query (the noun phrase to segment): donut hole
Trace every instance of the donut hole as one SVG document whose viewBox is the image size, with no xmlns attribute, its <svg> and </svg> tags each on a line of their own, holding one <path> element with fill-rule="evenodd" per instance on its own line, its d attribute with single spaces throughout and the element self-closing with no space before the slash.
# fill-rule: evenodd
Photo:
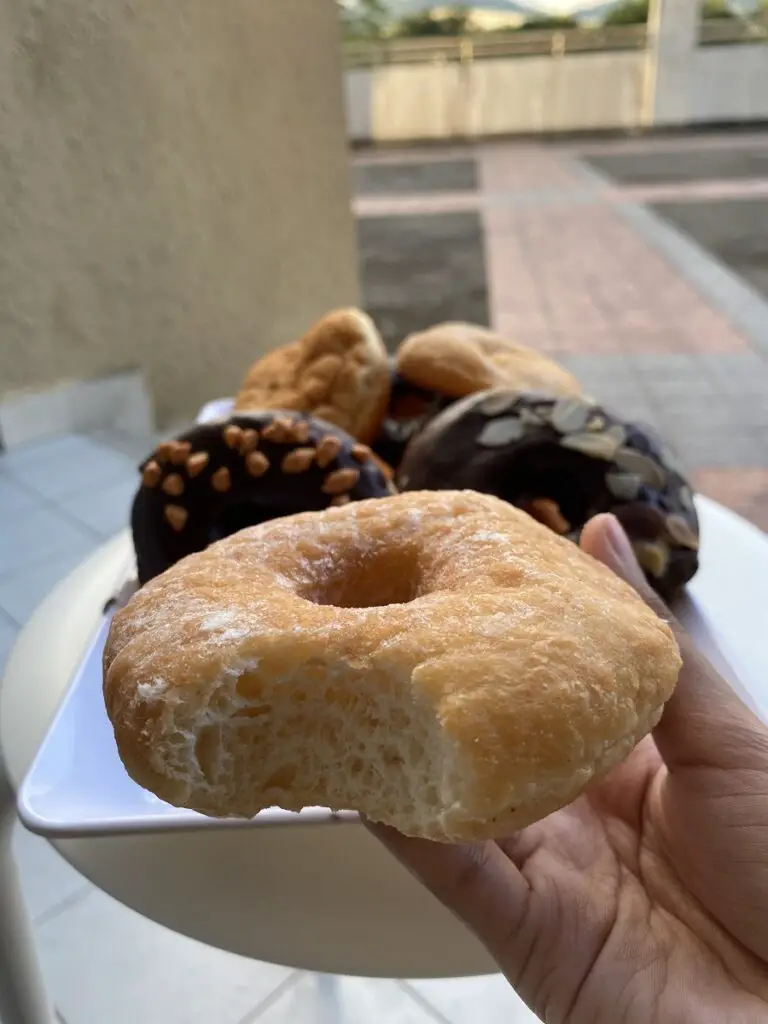
<svg viewBox="0 0 768 1024">
<path fill-rule="evenodd" d="M 577 451 L 565 448 L 556 443 L 539 443 L 522 447 L 494 468 L 492 482 L 488 490 L 504 500 L 521 507 L 541 499 L 549 499 L 556 503 L 561 514 L 572 529 L 580 528 L 590 518 L 599 512 L 609 510 L 611 500 L 605 484 L 605 475 L 608 463 Z"/>
<path fill-rule="evenodd" d="M 422 591 L 422 579 L 417 552 L 413 545 L 399 546 L 393 543 L 364 553 L 358 550 L 348 551 L 334 558 L 330 566 L 323 567 L 323 572 L 309 583 L 298 595 L 315 604 L 351 609 L 381 607 L 412 602 Z"/>
</svg>

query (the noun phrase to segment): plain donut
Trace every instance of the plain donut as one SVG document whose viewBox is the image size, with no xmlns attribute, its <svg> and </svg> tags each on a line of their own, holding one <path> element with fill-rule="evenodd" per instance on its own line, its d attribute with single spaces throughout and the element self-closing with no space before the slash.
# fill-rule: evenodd
<svg viewBox="0 0 768 1024">
<path fill-rule="evenodd" d="M 336 425 L 360 441 L 369 442 L 376 436 L 388 404 L 390 377 L 387 353 L 378 330 L 369 316 L 359 309 L 352 308 L 332 311 L 320 320 L 299 340 L 269 352 L 249 368 L 233 406 L 236 413 L 265 410 L 288 409 L 310 414 Z"/>
<path fill-rule="evenodd" d="M 179 563 L 143 587 L 113 621 L 105 653 L 105 700 L 122 759 L 131 777 L 166 801 L 211 815 L 249 817 L 275 804 L 293 811 L 312 804 L 356 810 L 407 833 L 445 841 L 502 836 L 571 802 L 591 779 L 625 757 L 657 721 L 676 681 L 681 659 L 669 628 L 619 579 L 573 545 L 501 500 L 469 491 L 412 493 L 282 518 L 240 532 Z"/>
<path fill-rule="evenodd" d="M 449 322 L 436 325 L 425 331 L 410 335 L 400 345 L 396 354 L 396 364 L 399 375 L 412 384 L 456 399 L 488 388 L 507 387 L 519 390 L 540 390 L 556 395 L 579 395 L 583 390 L 577 379 L 563 367 L 535 350 L 510 340 L 497 333 L 479 325 L 460 322 Z"/>
</svg>

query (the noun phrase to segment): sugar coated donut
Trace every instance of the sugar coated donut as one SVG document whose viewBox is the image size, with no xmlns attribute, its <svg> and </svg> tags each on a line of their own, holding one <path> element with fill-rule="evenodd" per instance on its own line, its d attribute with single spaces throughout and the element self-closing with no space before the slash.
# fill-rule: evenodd
<svg viewBox="0 0 768 1024">
<path fill-rule="evenodd" d="M 494 387 L 509 387 L 521 390 L 540 390 L 556 395 L 578 395 L 583 390 L 575 377 L 554 361 L 529 348 L 514 342 L 486 328 L 474 324 L 449 322 L 436 325 L 428 330 L 408 336 L 399 347 L 396 354 L 397 370 L 404 379 L 417 386 L 456 398 Z"/>
<path fill-rule="evenodd" d="M 289 409 L 314 415 L 338 426 L 360 441 L 370 442 L 377 433 L 388 403 L 390 378 L 387 353 L 378 331 L 371 318 L 358 309 L 344 309 L 330 313 L 313 326 L 300 340 L 270 352 L 251 367 L 236 398 L 234 408 L 236 412 L 276 409 Z"/>
<path fill-rule="evenodd" d="M 499 389 L 470 396 L 441 413 L 408 447 L 396 479 L 401 490 L 471 488 L 496 495 L 523 508 L 555 530 L 577 541 L 584 522 L 599 512 L 611 511 L 622 521 L 651 585 L 669 598 L 694 575 L 698 566 L 699 527 L 691 489 L 674 454 L 649 429 L 624 421 L 586 397 L 559 398 Z"/>
<path fill-rule="evenodd" d="M 624 582 L 583 552 L 504 501 L 472 492 L 424 492 L 283 518 L 244 530 L 181 562 L 143 587 L 113 619 L 105 653 L 104 697 L 122 760 L 133 779 L 171 803 L 215 816 L 251 816 L 272 805 L 295 811 L 313 804 L 358 811 L 407 833 L 444 841 L 503 836 L 553 811 L 575 798 L 592 779 L 623 758 L 658 720 L 679 672 L 680 658 L 671 631 Z"/>
<path fill-rule="evenodd" d="M 144 583 L 183 558 L 244 527 L 287 514 L 391 494 L 395 490 L 371 450 L 328 422 L 286 411 L 276 411 L 237 415 L 224 420 L 200 424 L 171 441 L 163 442 L 141 466 L 142 481 L 133 503 L 131 522 L 140 583 Z"/>
</svg>

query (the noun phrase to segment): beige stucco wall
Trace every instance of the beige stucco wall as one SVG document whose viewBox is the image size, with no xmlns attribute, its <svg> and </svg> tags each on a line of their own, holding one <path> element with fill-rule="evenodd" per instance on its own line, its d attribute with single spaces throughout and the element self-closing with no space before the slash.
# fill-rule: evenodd
<svg viewBox="0 0 768 1024">
<path fill-rule="evenodd" d="M 337 16 L 333 0 L 0 0 L 0 393 L 140 366 L 151 384 L 161 423 L 193 411 L 208 397 L 230 393 L 244 368 L 259 352 L 290 338 L 329 307 L 358 299 L 353 221 L 350 216 Z"/>
</svg>

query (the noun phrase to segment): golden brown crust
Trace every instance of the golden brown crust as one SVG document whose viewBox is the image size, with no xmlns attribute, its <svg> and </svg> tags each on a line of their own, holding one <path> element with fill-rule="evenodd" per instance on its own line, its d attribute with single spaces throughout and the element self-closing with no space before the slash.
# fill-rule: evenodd
<svg viewBox="0 0 768 1024">
<path fill-rule="evenodd" d="M 390 374 L 386 350 L 375 326 L 367 315 L 356 309 L 344 309 L 329 314 L 316 324 L 299 340 L 270 352 L 249 369 L 234 405 L 235 412 L 276 409 L 289 409 L 317 416 L 340 427 L 361 441 L 370 441 L 376 436 L 387 407 L 390 387 Z"/>
<path fill-rule="evenodd" d="M 513 342 L 490 330 L 474 324 L 447 322 L 409 336 L 399 347 L 396 357 L 397 370 L 403 378 L 416 386 L 458 398 L 486 389 L 504 387 L 522 391 L 540 391 L 558 395 L 579 395 L 582 387 L 573 375 L 553 361 L 533 350 Z"/>
<path fill-rule="evenodd" d="M 470 492 L 417 492 L 279 519 L 239 533 L 185 560 L 141 589 L 113 621 L 104 659 L 106 704 L 124 763 L 134 779 L 168 801 L 210 814 L 250 816 L 272 804 L 295 810 L 314 804 L 354 809 L 411 834 L 446 840 L 500 836 L 573 800 L 590 780 L 622 758 L 654 724 L 673 689 L 681 661 L 671 632 L 622 581 L 566 540 L 497 498 Z"/>
</svg>

